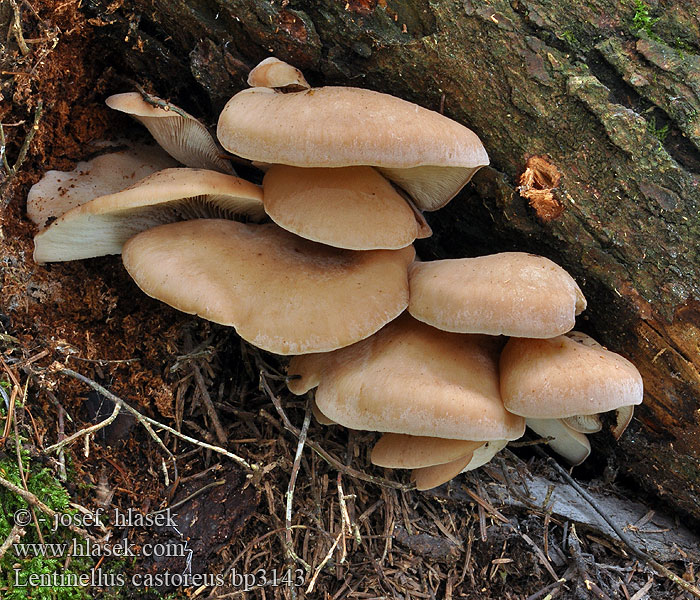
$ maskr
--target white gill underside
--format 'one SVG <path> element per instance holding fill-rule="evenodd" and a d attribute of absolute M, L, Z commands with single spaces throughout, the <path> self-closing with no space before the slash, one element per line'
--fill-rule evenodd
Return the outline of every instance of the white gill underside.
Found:
<path fill-rule="evenodd" d="M 443 207 L 465 186 L 480 167 L 471 168 L 459 167 L 422 166 L 410 168 L 391 168 L 377 167 L 378 171 L 405 190 L 413 199 L 419 209 L 425 211 L 434 211 Z"/>
<path fill-rule="evenodd" d="M 81 213 L 70 218 L 60 219 L 35 236 L 34 260 L 39 263 L 69 261 L 121 253 L 123 244 L 136 234 L 159 225 L 185 220 L 201 218 L 217 218 L 232 219 L 238 215 L 244 215 L 253 220 L 262 220 L 265 215 L 261 202 L 238 197 L 218 195 L 208 195 L 175 200 L 165 203 L 104 214 Z"/>
<path fill-rule="evenodd" d="M 162 148 L 178 161 L 188 167 L 208 169 L 229 174 L 236 174 L 229 162 L 221 157 L 223 152 L 205 126 L 193 118 L 187 119 L 173 113 L 172 117 L 136 117 L 149 131 Z"/>

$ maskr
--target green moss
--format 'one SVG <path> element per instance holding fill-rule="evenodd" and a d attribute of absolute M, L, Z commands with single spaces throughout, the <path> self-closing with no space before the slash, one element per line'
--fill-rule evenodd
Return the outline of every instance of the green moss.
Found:
<path fill-rule="evenodd" d="M 643 0 L 635 0 L 635 13 L 633 17 L 633 29 L 637 32 L 643 31 L 651 39 L 658 41 L 662 40 L 651 30 L 660 19 L 660 17 L 654 18 L 651 16 L 649 8 Z"/>
<path fill-rule="evenodd" d="M 567 29 L 560 35 L 561 39 L 567 42 L 570 46 L 575 47 L 579 45 L 578 41 L 573 32 Z"/>
<path fill-rule="evenodd" d="M 656 120 L 654 116 L 649 118 L 647 127 L 649 132 L 657 138 L 660 142 L 664 142 L 669 132 L 669 125 L 667 124 L 662 127 L 656 127 Z"/>
<path fill-rule="evenodd" d="M 0 596 L 5 600 L 81 600 L 91 597 L 87 588 L 72 586 L 59 587 L 51 585 L 39 586 L 26 585 L 32 578 L 42 575 L 62 574 L 67 576 L 89 574 L 93 564 L 92 558 L 71 557 L 68 566 L 64 567 L 73 537 L 69 530 L 60 527 L 56 532 L 51 532 L 52 524 L 49 517 L 35 509 L 44 544 L 67 544 L 62 547 L 47 548 L 45 557 L 37 547 L 29 547 L 25 544 L 39 544 L 41 541 L 33 522 L 24 527 L 26 533 L 19 543 L 24 545 L 24 551 L 14 546 L 7 551 L 0 561 Z M 54 511 L 62 513 L 75 513 L 70 507 L 68 493 L 48 469 L 30 460 L 28 451 L 19 450 L 27 483 L 27 489 Z M 25 499 L 0 486 L 0 541 L 5 541 L 14 525 L 14 513 L 21 509 L 30 509 Z M 0 462 L 0 476 L 18 486 L 23 487 L 16 451 L 15 440 L 11 438 L 5 447 L 6 455 Z M 54 556 L 54 552 L 61 555 Z"/>

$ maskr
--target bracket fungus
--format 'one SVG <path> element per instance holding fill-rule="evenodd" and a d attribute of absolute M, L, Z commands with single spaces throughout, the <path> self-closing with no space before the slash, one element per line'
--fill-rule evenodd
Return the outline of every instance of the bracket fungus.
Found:
<path fill-rule="evenodd" d="M 629 422 L 631 408 L 643 401 L 643 382 L 637 369 L 625 358 L 604 348 L 588 336 L 579 332 L 571 333 L 545 340 L 537 339 L 511 338 L 503 349 L 500 361 L 502 398 L 508 410 L 525 417 L 539 419 L 561 419 L 578 415 L 594 415 L 613 410 L 623 411 L 624 421 Z M 623 433 L 615 429 L 616 438 Z"/>
<path fill-rule="evenodd" d="M 168 109 L 148 103 L 139 92 L 128 92 L 109 96 L 105 102 L 111 108 L 128 114 L 143 124 L 163 149 L 179 162 L 189 167 L 214 170 L 229 174 L 235 174 L 229 162 L 221 157 L 222 152 L 207 128 L 198 120 L 181 109 L 158 98 L 153 97 L 153 101 L 168 107 Z"/>
<path fill-rule="evenodd" d="M 274 57 L 268 57 L 260 62 L 258 65 L 249 72 L 247 80 L 248 85 L 252 87 L 261 87 L 278 89 L 282 89 L 288 91 L 299 91 L 310 88 L 310 87 L 300 70 Z"/>
<path fill-rule="evenodd" d="M 567 272 L 546 258 L 515 251 L 473 258 L 415 262 L 414 240 L 432 234 L 420 211 L 440 209 L 490 160 L 476 133 L 440 114 L 387 94 L 350 87 L 310 87 L 299 70 L 271 56 L 249 73 L 249 88 L 231 98 L 218 119 L 217 134 L 226 150 L 265 167 L 263 187 L 238 179 L 205 125 L 174 105 L 135 93 L 115 94 L 106 103 L 139 119 L 173 158 L 191 168 L 174 168 L 172 159 L 144 146 L 80 163 L 73 173 L 50 172 L 31 190 L 27 212 L 42 229 L 35 237 L 36 262 L 71 260 L 121 252 L 124 266 L 143 292 L 180 310 L 234 328 L 243 339 L 268 352 L 291 356 L 287 386 L 296 395 L 317 387 L 311 409 L 319 422 L 384 433 L 371 453 L 375 465 L 409 469 L 418 490 L 434 488 L 462 472 L 481 467 L 528 426 L 552 439 L 551 446 L 577 465 L 591 452 L 586 434 L 600 429 L 599 411 L 618 410 L 614 436 L 619 437 L 642 398 L 642 379 L 632 364 L 583 335 L 570 331 L 587 303 L 580 288 Z M 235 214 L 262 221 L 268 214 L 275 223 L 251 224 L 231 220 Z M 501 335 L 513 336 L 503 349 Z"/>
<path fill-rule="evenodd" d="M 143 179 L 125 190 L 96 198 L 68 211 L 35 236 L 34 260 L 39 263 L 74 260 L 121 253 L 123 244 L 134 235 L 151 227 L 184 219 L 245 215 L 253 219 L 263 218 L 262 191 L 258 186 L 237 177 L 203 169 L 174 168 L 159 171 Z"/>
<path fill-rule="evenodd" d="M 479 168 L 489 164 L 488 155 L 476 134 L 462 125 L 438 113 L 389 95 L 363 89 L 347 87 L 321 87 L 293 93 L 280 93 L 268 88 L 257 87 L 240 91 L 225 105 L 218 122 L 217 135 L 224 148 L 236 155 L 258 162 L 303 167 L 318 167 L 373 166 L 407 192 L 421 210 L 437 210 L 446 204 L 464 187 Z"/>
<path fill-rule="evenodd" d="M 472 441 L 416 436 L 404 434 L 385 433 L 374 446 L 371 455 L 371 462 L 376 465 L 391 468 L 413 469 L 412 478 L 419 490 L 429 489 L 445 483 L 461 472 L 473 470 L 487 463 L 507 444 L 507 440 L 484 441 Z"/>
<path fill-rule="evenodd" d="M 575 316 L 585 309 L 586 301 L 578 285 L 566 271 L 547 258 L 520 252 L 507 252 L 475 258 L 451 259 L 414 263 L 410 269 L 410 298 L 409 311 L 413 317 L 446 331 L 539 338 L 551 338 L 569 331 L 575 325 Z"/>
<path fill-rule="evenodd" d="M 349 428 L 463 440 L 482 441 L 519 438 L 524 432 L 524 419 L 507 412 L 502 403 L 498 386 L 497 349 L 495 339 L 484 336 L 448 333 L 428 326 L 404 314 L 367 339 L 354 345 L 331 353 L 296 356 L 289 363 L 288 374 L 302 377 L 288 380 L 288 387 L 294 394 L 302 394 L 317 386 L 315 400 L 319 409 L 328 419 Z"/>
<path fill-rule="evenodd" d="M 97 197 L 118 192 L 147 176 L 160 170 L 177 166 L 177 163 L 158 146 L 136 145 L 127 149 L 102 154 L 90 160 L 79 162 L 72 171 L 67 172 L 50 170 L 30 189 L 27 199 L 27 216 L 42 229 L 54 219 L 74 208 Z"/>
<path fill-rule="evenodd" d="M 407 267 L 416 255 L 412 246 L 397 251 L 381 250 L 358 252 L 333 248 L 302 239 L 272 224 L 254 225 L 215 219 L 202 219 L 168 224 L 147 230 L 130 239 L 124 246 L 122 258 L 128 272 L 144 292 L 186 313 L 195 314 L 214 322 L 235 327 L 240 336 L 259 348 L 282 355 L 329 351 L 352 344 L 369 336 L 404 311 L 408 301 Z"/>
<path fill-rule="evenodd" d="M 414 210 L 383 176 L 370 167 L 365 166 L 330 169 L 318 168 L 300 168 L 274 164 L 266 173 L 263 182 L 265 210 L 272 220 L 283 228 L 307 239 L 337 247 L 358 250 L 383 249 L 397 249 L 408 246 L 417 238 L 428 237 L 432 232 L 420 213 Z"/>

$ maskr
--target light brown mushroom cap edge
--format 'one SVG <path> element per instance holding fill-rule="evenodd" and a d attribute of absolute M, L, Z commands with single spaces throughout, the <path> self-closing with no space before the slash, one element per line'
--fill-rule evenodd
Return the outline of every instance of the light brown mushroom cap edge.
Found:
<path fill-rule="evenodd" d="M 501 391 L 505 405 L 509 411 L 527 417 L 543 419 L 560 418 L 605 412 L 624 406 L 641 404 L 643 397 L 643 384 L 641 376 L 635 366 L 625 358 L 598 345 L 592 346 L 574 340 L 583 336 L 577 331 L 570 334 L 542 340 L 519 338 L 511 338 L 504 348 L 500 358 Z"/>
<path fill-rule="evenodd" d="M 293 357 L 288 368 L 288 374 L 302 376 L 287 383 L 292 393 L 303 393 L 316 386 L 315 398 L 320 410 L 330 419 L 341 425 L 355 429 L 400 433 L 422 436 L 483 441 L 498 439 L 516 439 L 524 433 L 524 419 L 506 412 L 500 398 L 496 360 L 496 339 L 486 336 L 455 334 L 441 331 L 419 322 L 405 314 L 370 338 L 336 352 Z"/>
<path fill-rule="evenodd" d="M 414 262 L 409 271 L 410 291 L 409 312 L 416 318 L 433 326 L 447 331 L 536 338 L 550 338 L 569 331 L 575 324 L 575 317 L 586 308 L 585 298 L 573 278 L 563 269 L 547 258 L 520 252 L 506 252 L 474 258 L 450 259 L 428 262 Z"/>
<path fill-rule="evenodd" d="M 423 219 L 418 217 L 414 210 L 394 189 L 392 185 L 373 168 L 365 166 L 337 168 L 301 168 L 275 164 L 266 173 L 263 182 L 265 212 L 281 227 L 304 238 L 336 247 L 357 250 L 384 249 L 398 249 L 408 246 L 417 238 L 427 237 L 432 233 Z"/>
<path fill-rule="evenodd" d="M 261 188 L 241 178 L 209 170 L 180 168 L 157 171 L 126 189 L 116 193 L 96 198 L 68 211 L 35 236 L 34 260 L 38 263 L 75 260 L 120 253 L 125 242 L 138 233 L 155 226 L 180 220 L 204 217 L 224 217 L 231 218 L 235 215 L 245 215 L 253 219 L 264 218 Z"/>
<path fill-rule="evenodd" d="M 200 219 L 160 226 L 137 235 L 125 244 L 122 257 L 127 270 L 144 292 L 186 313 L 197 314 L 208 320 L 235 327 L 240 336 L 257 347 L 279 354 L 297 354 L 328 351 L 352 344 L 369 336 L 400 314 L 408 303 L 407 268 L 415 254 L 412 246 L 396 251 L 381 250 L 357 252 L 332 248 L 302 239 L 274 225 L 248 225 L 232 221 Z"/>
<path fill-rule="evenodd" d="M 228 102 L 220 116 L 217 129 L 218 139 L 228 151 L 254 161 L 303 167 L 338 167 L 362 165 L 374 166 L 409 193 L 420 210 L 437 210 L 455 196 L 479 168 L 489 163 L 488 155 L 476 134 L 460 124 L 438 113 L 389 95 L 363 89 L 347 87 L 321 87 L 295 93 L 282 94 L 267 88 L 252 88 L 241 91 Z"/>

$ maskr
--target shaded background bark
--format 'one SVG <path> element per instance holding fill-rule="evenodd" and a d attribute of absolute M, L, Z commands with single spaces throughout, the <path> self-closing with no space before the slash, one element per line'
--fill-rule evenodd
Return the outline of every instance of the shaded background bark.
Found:
<path fill-rule="evenodd" d="M 696 519 L 700 518 L 700 462 L 700 288 L 698 238 L 700 231 L 700 15 L 692 3 L 675 1 L 587 0 L 575 4 L 555 0 L 375 1 L 306 2 L 257 0 L 118 0 L 87 2 L 91 23 L 99 28 L 97 56 L 139 82 L 150 82 L 156 92 L 213 121 L 227 99 L 244 86 L 247 71 L 271 53 L 300 67 L 313 85 L 350 85 L 388 92 L 446 114 L 476 131 L 490 153 L 493 168 L 482 169 L 471 186 L 442 211 L 427 215 L 436 234 L 418 249 L 424 258 L 467 256 L 512 249 L 532 251 L 552 258 L 573 273 L 590 302 L 578 326 L 633 361 L 644 375 L 646 399 L 627 433 L 616 446 L 608 434 L 591 438 L 600 456 L 612 456 L 619 472 Z M 516 189 L 528 156 L 544 155 L 562 176 L 551 204 L 530 204 Z"/>

